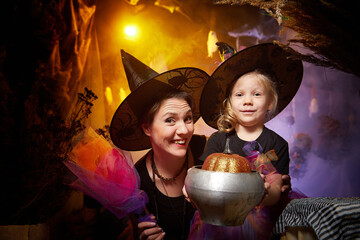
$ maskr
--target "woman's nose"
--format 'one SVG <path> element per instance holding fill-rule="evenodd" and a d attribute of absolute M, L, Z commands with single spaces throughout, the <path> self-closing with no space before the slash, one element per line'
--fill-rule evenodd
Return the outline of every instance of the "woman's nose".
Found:
<path fill-rule="evenodd" d="M 180 134 L 187 134 L 189 132 L 189 128 L 188 130 L 186 123 L 185 125 L 185 122 L 181 122 L 181 124 L 180 122 L 177 129 L 177 133 Z"/>

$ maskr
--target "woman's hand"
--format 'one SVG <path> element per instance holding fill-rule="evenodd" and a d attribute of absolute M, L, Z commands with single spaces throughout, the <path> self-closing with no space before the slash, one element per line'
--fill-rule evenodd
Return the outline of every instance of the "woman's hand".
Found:
<path fill-rule="evenodd" d="M 145 221 L 147 222 L 139 222 L 138 225 L 138 229 L 140 234 L 139 237 L 140 240 L 160 240 L 164 238 L 165 234 L 165 232 L 159 227 L 155 221 L 154 222 L 150 221 Z M 150 218 L 155 219 L 154 215 Z"/>
<path fill-rule="evenodd" d="M 191 203 L 194 208 L 196 208 L 196 207 L 189 197 L 186 190 L 185 185 L 184 185 L 182 189 L 183 194 L 186 200 L 190 203 Z M 186 171 L 188 172 L 192 169 L 190 168 Z"/>
<path fill-rule="evenodd" d="M 189 199 L 185 186 L 185 184 L 182 189 L 183 194 L 186 200 L 191 203 L 190 197 Z"/>
<path fill-rule="evenodd" d="M 184 185 L 182 189 L 183 195 L 184 195 L 186 200 L 190 203 L 191 203 L 194 208 L 196 208 L 196 207 L 189 197 L 186 190 L 185 185 Z"/>

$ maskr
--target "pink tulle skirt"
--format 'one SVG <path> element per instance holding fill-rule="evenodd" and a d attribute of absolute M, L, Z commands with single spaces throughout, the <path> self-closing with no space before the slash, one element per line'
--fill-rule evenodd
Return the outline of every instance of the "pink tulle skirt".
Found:
<path fill-rule="evenodd" d="M 143 212 L 148 201 L 147 195 L 139 188 L 140 180 L 139 176 L 134 166 L 131 158 L 127 157 L 119 150 L 114 148 L 102 137 L 90 128 L 85 131 L 82 139 L 78 142 L 69 155 L 69 159 L 63 162 L 68 168 L 78 179 L 68 184 L 72 187 L 97 200 L 106 208 L 119 218 L 122 218 L 131 213 L 135 213 L 139 214 Z"/>

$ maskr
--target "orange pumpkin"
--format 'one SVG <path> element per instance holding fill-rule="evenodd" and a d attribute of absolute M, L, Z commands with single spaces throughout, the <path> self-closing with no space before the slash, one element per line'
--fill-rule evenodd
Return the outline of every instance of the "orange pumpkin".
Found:
<path fill-rule="evenodd" d="M 236 154 L 220 153 L 214 153 L 210 155 L 209 155 L 204 162 L 202 169 L 213 171 L 222 172 L 238 173 L 241 172 L 251 172 L 251 168 L 248 160 L 245 158 L 241 156 Z"/>

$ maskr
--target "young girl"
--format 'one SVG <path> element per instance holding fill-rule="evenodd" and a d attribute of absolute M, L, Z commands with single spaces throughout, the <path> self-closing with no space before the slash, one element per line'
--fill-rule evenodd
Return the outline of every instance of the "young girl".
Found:
<path fill-rule="evenodd" d="M 301 82 L 303 68 L 301 61 L 292 60 L 287 53 L 278 46 L 271 44 L 261 44 L 246 49 L 229 58 L 214 72 L 204 89 L 202 94 L 200 106 L 201 115 L 207 124 L 219 130 L 210 136 L 203 154 L 199 159 L 204 160 L 211 154 L 224 151 L 226 139 L 229 138 L 229 147 L 232 152 L 246 157 L 250 160 L 258 160 L 252 165 L 265 174 L 265 181 L 271 185 L 260 205 L 252 210 L 243 225 L 235 227 L 227 227 L 215 226 L 201 222 L 199 215 L 196 216 L 189 239 L 208 239 L 217 236 L 221 236 L 225 239 L 271 239 L 272 230 L 277 218 L 284 206 L 281 193 L 282 180 L 281 175 L 289 174 L 289 155 L 288 144 L 283 138 L 273 131 L 265 127 L 265 123 L 286 107 L 295 94 Z M 263 158 L 251 158 L 254 154 Z"/>
<path fill-rule="evenodd" d="M 259 70 L 256 70 L 245 74 L 240 77 L 229 86 L 229 95 L 224 101 L 224 110 L 218 120 L 218 126 L 219 132 L 214 133 L 209 139 L 205 150 L 201 157 L 204 161 L 210 154 L 223 151 L 225 147 L 226 138 L 230 138 L 230 150 L 233 152 L 246 157 L 248 155 L 242 150 L 247 142 L 256 141 L 266 151 L 277 149 L 276 153 L 280 160 L 274 161 L 274 166 L 276 166 L 281 174 L 288 174 L 289 159 L 288 144 L 283 138 L 271 130 L 265 127 L 264 124 L 267 118 L 275 113 L 278 97 L 275 86 L 271 79 Z M 282 182 L 281 176 L 278 172 L 267 176 L 267 178 L 271 177 L 271 186 L 269 193 L 264 199 L 262 203 L 265 205 L 271 205 L 277 202 L 280 198 Z M 259 149 L 250 149 L 254 151 Z M 253 146 L 259 147 L 257 144 Z"/>

